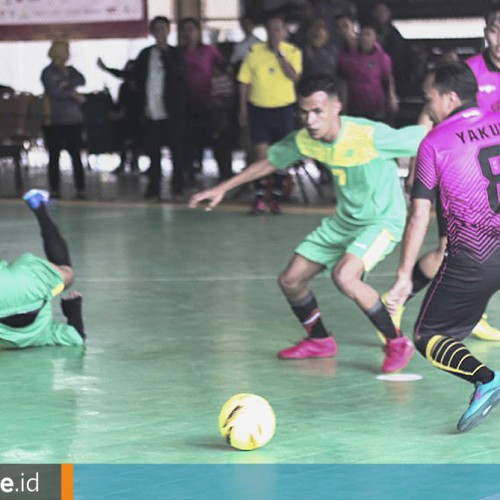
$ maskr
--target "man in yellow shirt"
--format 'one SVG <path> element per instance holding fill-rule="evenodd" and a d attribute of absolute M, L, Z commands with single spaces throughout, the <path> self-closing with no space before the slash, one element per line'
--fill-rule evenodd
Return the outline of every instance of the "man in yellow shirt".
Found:
<path fill-rule="evenodd" d="M 301 50 L 285 41 L 288 35 L 284 19 L 273 14 L 265 23 L 267 42 L 255 44 L 244 60 L 237 77 L 240 84 L 240 105 L 239 120 L 242 127 L 249 126 L 250 134 L 255 150 L 256 161 L 266 158 L 269 146 L 283 138 L 294 129 L 294 105 L 296 101 L 295 84 L 299 79 L 302 71 L 302 55 Z M 281 214 L 279 203 L 282 192 L 283 175 L 272 174 L 272 198 L 269 203 L 270 213 Z M 268 208 L 264 199 L 265 191 L 263 183 L 257 183 L 255 195 L 250 214 L 257 214 L 263 212 Z"/>

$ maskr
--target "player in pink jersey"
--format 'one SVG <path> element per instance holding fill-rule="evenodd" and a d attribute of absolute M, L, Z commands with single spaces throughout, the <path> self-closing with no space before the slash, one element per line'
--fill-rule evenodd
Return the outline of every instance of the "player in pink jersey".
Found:
<path fill-rule="evenodd" d="M 485 110 L 500 111 L 500 2 L 497 0 L 491 4 L 484 15 L 485 23 L 484 35 L 487 47 L 483 53 L 474 56 L 466 61 L 472 70 L 478 83 L 477 102 L 479 107 Z M 437 247 L 419 258 L 413 270 L 413 291 L 412 296 L 427 286 L 436 274 L 443 259 L 447 244 L 446 233 L 446 225 L 443 218 L 439 196 L 436 202 L 436 214 L 438 223 L 439 243 Z M 500 341 L 500 330 L 489 324 L 485 313 L 471 331 L 474 336 L 483 340 L 492 341 Z M 399 328 L 404 307 L 400 307 L 393 319 Z M 425 125 L 429 122 L 430 118 L 424 109 L 418 122 Z M 414 162 L 411 162 L 409 178 L 411 185 L 413 174 Z"/>
<path fill-rule="evenodd" d="M 487 46 L 483 52 L 470 58 L 466 61 L 475 75 L 478 85 L 477 101 L 480 108 L 500 112 L 500 2 L 496 1 L 491 4 L 485 15 L 485 22 L 484 35 Z"/>
<path fill-rule="evenodd" d="M 458 422 L 457 429 L 463 433 L 477 426 L 500 401 L 500 372 L 491 370 L 473 356 L 462 342 L 469 334 L 482 315 L 490 298 L 500 287 L 500 171 L 498 167 L 500 156 L 500 114 L 481 110 L 476 103 L 477 82 L 470 68 L 465 63 L 449 62 L 436 67 L 426 81 L 425 91 L 429 113 L 437 125 L 421 143 L 417 159 L 416 177 L 412 193 L 411 214 L 406 226 L 401 261 L 395 282 L 387 297 L 388 307 L 394 311 L 397 304 L 403 304 L 412 292 L 412 272 L 425 236 L 430 217 L 432 203 L 438 189 L 447 229 L 448 245 L 444 260 L 425 297 L 414 330 L 414 340 L 417 348 L 434 366 L 475 384 L 476 388 L 469 406 Z"/>

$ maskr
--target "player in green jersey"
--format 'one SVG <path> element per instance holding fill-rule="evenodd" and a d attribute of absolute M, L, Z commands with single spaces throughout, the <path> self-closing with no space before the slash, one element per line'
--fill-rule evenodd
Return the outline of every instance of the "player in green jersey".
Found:
<path fill-rule="evenodd" d="M 279 277 L 279 286 L 308 335 L 294 346 L 279 352 L 280 359 L 297 359 L 333 356 L 337 354 L 337 345 L 332 335 L 323 324 L 316 299 L 309 287 L 312 278 L 326 269 L 339 290 L 355 302 L 386 339 L 385 356 L 382 366 L 382 372 L 394 372 L 406 366 L 414 353 L 413 345 L 394 325 L 377 291 L 363 281 L 364 275 L 393 250 L 402 237 L 406 215 L 406 208 L 397 172 L 396 157 L 413 156 L 426 133 L 425 126 L 411 126 L 396 130 L 384 124 L 365 119 L 340 116 L 341 108 L 336 82 L 328 77 L 311 77 L 300 82 L 298 88 L 300 114 L 305 127 L 271 146 L 267 159 L 256 162 L 236 176 L 208 190 L 195 194 L 189 202 L 194 209 L 201 201 L 208 200 L 208 211 L 221 202 L 226 192 L 240 185 L 268 175 L 276 170 L 283 169 L 306 157 L 319 161 L 332 173 L 338 200 L 337 213 L 324 219 L 318 228 L 308 235 L 296 249 L 291 261 Z"/>
<path fill-rule="evenodd" d="M 69 296 L 61 301 L 63 313 L 67 319 L 68 325 L 53 320 L 51 305 L 51 300 L 72 284 L 74 279 L 74 273 L 70 260 L 68 246 L 47 211 L 46 206 L 49 200 L 49 192 L 41 190 L 31 190 L 23 197 L 33 212 L 39 224 L 47 260 L 27 252 L 11 263 L 0 259 L 0 348 L 20 348 L 51 345 L 74 346 L 83 344 L 85 337 L 81 310 L 82 298 L 78 291 L 71 292 Z"/>

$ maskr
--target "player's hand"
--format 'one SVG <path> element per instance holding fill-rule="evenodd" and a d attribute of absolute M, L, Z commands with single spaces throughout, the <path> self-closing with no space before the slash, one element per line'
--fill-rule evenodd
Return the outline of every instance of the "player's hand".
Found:
<path fill-rule="evenodd" d="M 188 206 L 191 208 L 196 208 L 200 202 L 205 201 L 209 201 L 208 205 L 205 207 L 205 211 L 209 211 L 216 207 L 222 200 L 224 196 L 224 192 L 216 188 L 213 188 L 208 190 L 202 191 L 191 196 Z"/>
<path fill-rule="evenodd" d="M 412 293 L 413 285 L 411 277 L 402 276 L 397 279 L 388 293 L 386 297 L 386 303 L 387 309 L 391 315 L 397 313 L 397 306 L 405 304 L 405 303 L 411 294 Z"/>

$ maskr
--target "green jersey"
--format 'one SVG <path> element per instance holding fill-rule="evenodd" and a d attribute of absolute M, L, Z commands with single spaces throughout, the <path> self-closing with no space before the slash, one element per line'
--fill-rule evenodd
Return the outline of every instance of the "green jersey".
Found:
<path fill-rule="evenodd" d="M 15 348 L 48 345 L 80 345 L 84 342 L 74 327 L 53 320 L 51 300 L 64 290 L 64 283 L 61 274 L 45 260 L 27 252 L 11 263 L 0 259 L 0 318 L 40 310 L 34 322 L 25 327 L 15 328 L 0 323 L 0 347 Z"/>
<path fill-rule="evenodd" d="M 418 125 L 395 129 L 385 124 L 361 118 L 342 116 L 340 132 L 336 140 L 330 143 L 311 138 L 306 129 L 293 132 L 270 148 L 268 158 L 272 165 L 279 169 L 283 169 L 306 157 L 319 161 L 329 169 L 333 178 L 338 201 L 337 218 L 351 226 L 360 227 L 387 221 L 398 227 L 404 227 L 406 212 L 406 205 L 398 176 L 396 158 L 414 156 L 422 139 L 426 134 L 426 128 Z"/>

